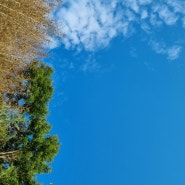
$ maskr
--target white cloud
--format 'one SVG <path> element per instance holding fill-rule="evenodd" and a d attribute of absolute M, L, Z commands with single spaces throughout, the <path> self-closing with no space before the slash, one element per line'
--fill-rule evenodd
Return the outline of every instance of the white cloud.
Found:
<path fill-rule="evenodd" d="M 141 19 L 146 19 L 148 17 L 148 13 L 147 10 L 142 10 L 141 13 Z"/>
<path fill-rule="evenodd" d="M 67 7 L 64 6 L 58 14 L 58 17 L 64 21 L 65 28 L 63 29 L 67 36 L 64 40 L 64 44 L 65 44 L 67 48 L 72 47 L 79 45 L 84 46 L 85 49 L 89 50 L 93 50 L 100 47 L 104 47 L 108 44 L 110 40 L 116 36 L 121 29 L 125 29 L 125 23 L 122 25 L 120 19 L 123 18 L 119 15 L 114 16 L 115 5 L 116 7 L 116 2 L 112 3 L 111 2 L 111 6 L 100 1 L 94 2 L 96 1 L 81 0 L 77 0 L 70 3 L 66 4 Z"/>
<path fill-rule="evenodd" d="M 86 61 L 86 62 L 82 64 L 81 69 L 83 72 L 89 72 L 100 71 L 101 69 L 101 67 L 99 63 L 94 59 L 90 56 L 89 57 Z"/>
<path fill-rule="evenodd" d="M 159 4 L 155 6 L 153 10 L 154 12 L 158 13 L 159 16 L 161 20 L 163 20 L 167 25 L 171 25 L 175 24 L 178 19 L 178 17 L 175 13 L 175 12 L 169 10 L 169 7 L 165 5 L 163 5 L 163 6 Z"/>
<path fill-rule="evenodd" d="M 140 0 L 138 1 L 140 5 L 146 5 L 151 3 L 153 1 L 151 0 Z"/>
<path fill-rule="evenodd" d="M 49 50 L 59 47 L 60 43 L 60 42 L 57 38 L 49 36 L 48 35 L 46 39 L 48 40 L 48 44 L 44 46 L 46 47 L 44 48 L 51 49 Z"/>
<path fill-rule="evenodd" d="M 156 13 L 151 13 L 150 16 L 150 22 L 152 26 L 157 27 L 161 26 L 162 25 L 162 21 L 158 19 L 158 17 Z"/>
<path fill-rule="evenodd" d="M 123 4 L 127 7 L 134 11 L 135 13 L 139 13 L 140 9 L 139 5 L 138 4 L 137 0 L 126 0 L 128 1 L 124 1 Z"/>
<path fill-rule="evenodd" d="M 168 47 L 163 43 L 160 43 L 155 41 L 151 41 L 150 44 L 152 47 L 156 52 L 157 53 L 166 55 L 169 60 L 174 60 L 178 58 L 181 52 L 182 48 L 181 46 L 177 45 L 175 45 Z"/>
<path fill-rule="evenodd" d="M 167 51 L 168 58 L 171 60 L 174 60 L 178 58 L 182 49 L 183 48 L 177 45 L 173 45 L 175 46 L 170 47 Z"/>
<path fill-rule="evenodd" d="M 118 36 L 122 36 L 125 37 L 129 36 L 133 33 L 134 25 L 140 25 L 143 30 L 148 34 L 155 31 L 156 27 L 160 28 L 164 25 L 168 26 L 172 26 L 176 24 L 179 20 L 185 28 L 185 2 L 178 0 L 163 0 L 159 1 L 145 0 L 99 0 L 100 1 L 92 0 L 72 0 L 74 1 L 64 2 L 63 6 L 60 10 L 57 15 L 57 19 L 61 22 L 62 21 L 64 26 L 60 29 L 66 34 L 66 37 L 62 40 L 66 48 L 83 48 L 87 50 L 92 51 L 108 46 L 112 39 Z M 170 59 L 176 59 L 181 50 L 176 47 L 166 52 Z M 161 52 L 157 52 L 160 53 L 165 53 Z"/>
<path fill-rule="evenodd" d="M 165 2 L 168 6 L 174 10 L 174 12 L 178 13 L 183 14 L 185 15 L 184 8 L 185 10 L 185 2 L 180 0 L 165 0 Z"/>

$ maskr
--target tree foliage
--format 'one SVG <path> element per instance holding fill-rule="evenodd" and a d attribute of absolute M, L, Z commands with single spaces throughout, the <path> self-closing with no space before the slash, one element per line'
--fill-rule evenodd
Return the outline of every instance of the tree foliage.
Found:
<path fill-rule="evenodd" d="M 48 38 L 54 33 L 59 34 L 54 22 L 49 15 L 61 0 L 1 0 L 0 3 L 0 82 L 0 166 L 0 185 L 39 185 L 34 175 L 51 172 L 50 164 L 53 158 L 57 153 L 59 149 L 59 144 L 58 137 L 50 134 L 51 127 L 46 118 L 48 113 L 48 104 L 53 92 L 51 76 L 53 72 L 52 68 L 34 59 L 42 57 L 46 55 L 46 50 L 44 46 L 49 42 Z"/>
<path fill-rule="evenodd" d="M 55 27 L 53 22 L 48 15 L 57 2 L 56 0 L 31 0 L 33 1 L 27 0 L 1 0 L 0 5 L 0 36 L 1 34 L 0 41 L 1 46 L 0 53 L 2 55 L 7 56 L 18 59 L 24 59 L 24 62 L 31 58 L 35 58 L 43 52 L 43 47 L 45 43 L 46 45 L 47 40 L 47 36 L 51 34 L 55 31 Z"/>
<path fill-rule="evenodd" d="M 55 6 L 59 3 L 59 0 L 1 0 L 0 3 L 0 66 L 0 83 L 2 84 L 0 88 L 0 92 L 2 92 L 13 89 L 15 92 L 15 83 L 17 87 L 22 82 L 22 76 L 20 72 L 32 59 L 37 58 L 46 54 L 45 45 L 49 43 L 48 37 L 54 34 L 54 33 L 60 35 L 54 22 L 49 15 L 52 11 Z"/>
<path fill-rule="evenodd" d="M 19 94 L 14 93 L 5 95 L 6 102 L 10 105 L 3 103 L 0 110 L 0 123 L 5 126 L 2 127 L 4 134 L 2 136 L 0 150 L 1 170 L 4 175 L 0 176 L 0 182 L 2 185 L 11 184 L 14 182 L 13 184 L 28 185 L 38 184 L 35 178 L 36 174 L 46 173 L 50 172 L 51 169 L 49 164 L 51 163 L 53 158 L 57 153 L 59 149 L 59 144 L 58 137 L 50 134 L 51 127 L 46 118 L 48 111 L 47 105 L 52 95 L 53 91 L 52 84 L 51 75 L 53 71 L 51 67 L 37 61 L 33 61 L 29 66 L 24 72 L 24 76 L 26 80 L 25 84 L 26 88 L 25 92 L 18 95 Z M 17 108 L 11 106 L 11 101 L 17 101 L 18 105 L 20 100 L 24 103 Z M 7 174 L 13 173 L 14 178 L 9 178 L 5 181 L 2 179 L 7 178 Z M 23 109 L 19 108 L 23 106 Z"/>

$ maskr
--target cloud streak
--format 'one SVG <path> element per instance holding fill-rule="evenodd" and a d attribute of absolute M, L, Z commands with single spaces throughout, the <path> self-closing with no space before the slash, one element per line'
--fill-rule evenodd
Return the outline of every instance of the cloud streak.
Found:
<path fill-rule="evenodd" d="M 157 53 L 166 55 L 169 60 L 174 60 L 178 58 L 181 52 L 182 48 L 181 46 L 176 45 L 170 46 L 172 47 L 167 47 L 164 43 L 154 42 L 156 41 L 151 41 L 150 44 L 151 45 L 153 50 Z"/>
<path fill-rule="evenodd" d="M 139 25 L 142 30 L 147 34 L 154 32 L 155 28 L 159 28 L 163 26 L 171 27 L 175 25 L 179 22 L 182 28 L 185 27 L 185 2 L 178 0 L 163 0 L 159 1 L 145 0 L 102 0 L 98 1 L 94 0 L 74 0 L 66 3 L 64 2 L 63 6 L 60 10 L 57 15 L 57 20 L 63 22 L 64 27 L 62 28 L 66 35 L 65 39 L 63 41 L 65 47 L 69 49 L 74 48 L 82 48 L 89 51 L 93 51 L 108 46 L 112 39 L 118 36 L 127 37 L 131 35 L 134 31 L 135 26 Z M 157 53 L 166 54 L 168 59 L 172 60 L 177 59 L 179 55 L 182 47 L 178 45 L 174 42 L 169 46 L 157 46 L 152 45 L 152 47 Z"/>

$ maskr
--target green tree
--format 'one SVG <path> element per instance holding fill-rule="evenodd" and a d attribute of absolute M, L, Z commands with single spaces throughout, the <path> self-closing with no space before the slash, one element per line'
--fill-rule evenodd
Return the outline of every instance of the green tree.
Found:
<path fill-rule="evenodd" d="M 34 60 L 32 63 L 25 72 L 25 78 L 27 78 L 27 91 L 25 97 L 24 95 L 25 103 L 25 107 L 29 108 L 29 114 L 31 114 L 33 116 L 39 117 L 43 115 L 47 114 L 47 105 L 53 93 L 53 90 L 51 76 L 53 72 L 53 69 L 43 63 L 39 63 L 39 62 Z"/>
<path fill-rule="evenodd" d="M 35 61 L 24 71 L 25 79 L 26 92 L 22 94 L 6 94 L 7 101 L 11 106 L 11 101 L 17 101 L 17 105 L 21 99 L 24 102 L 22 106 L 22 110 L 19 106 L 17 109 L 5 106 L 5 111 L 2 107 L 2 116 L 3 114 L 2 120 L 7 119 L 7 121 L 5 124 L 5 128 L 6 136 L 8 136 L 8 139 L 4 139 L 4 144 L 0 148 L 0 156 L 1 166 L 4 172 L 10 173 L 15 173 L 16 180 L 18 181 L 20 185 L 30 185 L 37 184 L 35 177 L 36 174 L 47 173 L 51 171 L 50 163 L 51 163 L 53 158 L 57 153 L 59 149 L 59 145 L 58 137 L 50 134 L 51 126 L 47 121 L 46 117 L 48 113 L 48 104 L 53 92 L 52 84 L 51 75 L 53 71 L 51 67 L 45 65 L 45 64 Z M 2 182 L 2 185 L 6 185 L 6 183 Z M 12 168 L 12 171 L 8 170 Z M 1 177 L 0 182 L 1 184 Z"/>

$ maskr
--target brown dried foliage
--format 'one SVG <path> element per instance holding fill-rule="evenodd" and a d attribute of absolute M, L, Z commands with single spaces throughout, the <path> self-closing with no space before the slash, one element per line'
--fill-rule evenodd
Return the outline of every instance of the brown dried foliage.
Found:
<path fill-rule="evenodd" d="M 34 58 L 40 57 L 45 55 L 45 50 L 44 45 L 48 43 L 47 37 L 56 31 L 56 28 L 52 20 L 48 19 L 48 14 L 52 11 L 53 7 L 60 1 L 56 0 L 1 0 L 0 3 L 0 93 L 7 91 L 13 91 L 18 88 L 16 86 L 21 84 L 23 80 L 21 74 L 21 72 L 28 63 Z"/>

